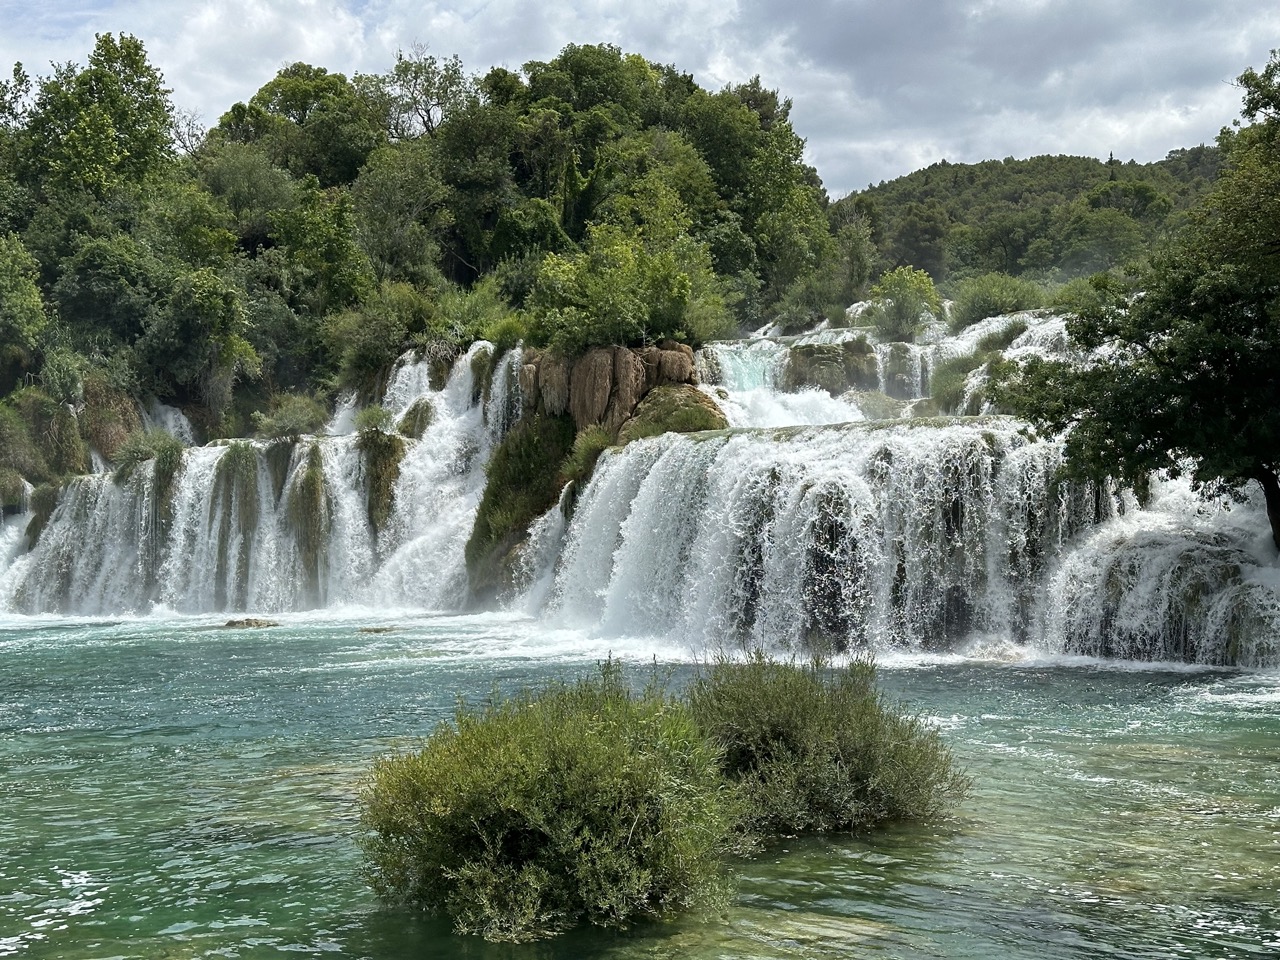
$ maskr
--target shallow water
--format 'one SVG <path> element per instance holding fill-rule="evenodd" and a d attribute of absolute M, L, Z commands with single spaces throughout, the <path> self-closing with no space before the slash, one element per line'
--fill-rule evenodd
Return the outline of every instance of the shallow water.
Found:
<path fill-rule="evenodd" d="M 583 932 L 549 944 L 513 948 L 453 937 L 440 922 L 379 906 L 361 880 L 353 797 L 372 757 L 411 744 L 451 712 L 455 699 L 590 670 L 604 656 L 673 665 L 675 683 L 688 674 L 690 654 L 666 641 L 592 639 L 509 615 L 429 617 L 356 612 L 290 617 L 271 630 L 224 630 L 216 619 L 163 616 L 126 620 L 0 619 L 0 956 L 79 958 L 269 957 L 310 952 L 338 957 L 615 958 L 786 958 L 867 955 L 908 958 L 1271 957 L 1280 948 L 1280 675 L 1028 658 L 1019 651 L 985 651 L 986 658 L 881 659 L 881 684 L 938 723 L 977 783 L 954 821 L 926 828 L 900 828 L 868 839 L 792 842 L 742 864 L 738 895 L 724 915 L 614 933 Z"/>

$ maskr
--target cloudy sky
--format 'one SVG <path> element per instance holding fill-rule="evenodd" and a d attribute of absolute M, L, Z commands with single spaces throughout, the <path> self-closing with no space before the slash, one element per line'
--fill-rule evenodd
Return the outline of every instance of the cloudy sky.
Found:
<path fill-rule="evenodd" d="M 388 70 L 397 49 L 421 42 L 439 57 L 457 53 L 472 72 L 551 58 L 565 44 L 607 42 L 692 73 L 700 84 L 712 89 L 756 75 L 794 101 L 792 119 L 833 198 L 945 158 L 954 162 L 1062 153 L 1154 161 L 1174 148 L 1208 142 L 1239 113 L 1240 93 L 1231 82 L 1247 66 L 1261 67 L 1280 40 L 1280 5 L 1269 0 L 654 0 L 564 0 L 554 3 L 525 0 L 201 0 L 0 0 L 0 68 L 21 60 L 32 74 L 46 74 L 50 61 L 84 61 L 96 32 L 130 32 L 139 37 L 172 88 L 174 101 L 212 123 L 232 102 L 246 99 L 285 63 L 301 60 L 350 74 Z"/>

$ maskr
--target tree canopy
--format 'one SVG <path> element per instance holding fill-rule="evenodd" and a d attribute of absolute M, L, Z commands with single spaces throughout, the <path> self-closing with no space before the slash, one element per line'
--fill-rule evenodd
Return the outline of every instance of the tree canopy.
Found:
<path fill-rule="evenodd" d="M 1186 229 L 1160 248 L 1126 285 L 1100 277 L 1094 282 L 1102 296 L 1068 322 L 1068 330 L 1088 358 L 1080 363 L 1032 359 L 1010 374 L 1001 390 L 1006 401 L 1043 428 L 1065 432 L 1068 461 L 1074 472 L 1091 476 L 1114 475 L 1142 489 L 1150 472 L 1189 473 L 1201 488 L 1233 490 L 1254 479 L 1265 492 L 1273 538 L 1280 549 L 1280 369 L 1280 112 L 1280 56 L 1274 53 L 1264 71 L 1241 74 L 1246 126 L 1225 129 L 1218 140 L 1226 164 L 1216 186 L 1191 213 Z"/>

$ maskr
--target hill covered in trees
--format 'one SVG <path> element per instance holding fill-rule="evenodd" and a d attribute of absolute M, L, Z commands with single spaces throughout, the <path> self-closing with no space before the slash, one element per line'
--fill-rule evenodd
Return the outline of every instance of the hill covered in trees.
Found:
<path fill-rule="evenodd" d="M 396 357 L 410 347 L 447 360 L 481 337 L 504 347 L 520 340 L 571 357 L 600 344 L 698 343 L 775 320 L 794 330 L 824 318 L 844 323 L 844 307 L 871 292 L 893 289 L 894 268 L 916 266 L 944 285 L 993 271 L 1056 282 L 1136 258 L 1176 223 L 1218 170 L 1215 148 L 1193 148 L 1148 165 L 1056 156 L 965 165 L 942 163 L 833 203 L 803 157 L 804 141 L 789 121 L 790 101 L 755 78 L 712 92 L 681 71 L 608 46 L 567 46 L 554 60 L 478 74 L 419 49 L 401 53 L 386 73 L 350 77 L 301 62 L 286 67 L 206 131 L 179 112 L 137 38 L 104 34 L 83 65 L 65 64 L 33 79 L 18 64 L 0 91 L 0 500 L 13 504 L 26 481 L 47 484 L 89 469 L 92 453 L 116 464 L 153 454 L 138 412 L 154 399 L 183 409 L 206 438 L 293 435 L 318 430 L 341 391 L 372 398 Z"/>
<path fill-rule="evenodd" d="M 1062 280 L 1107 269 L 1147 254 L 1155 240 L 1182 225 L 1186 213 L 1217 178 L 1221 163 L 1218 147 L 1202 146 L 1172 151 L 1164 160 L 1146 164 L 1070 156 L 1048 156 L 957 164 L 944 161 L 847 197 L 833 206 L 832 218 L 860 216 L 869 222 L 883 266 L 911 265 L 928 271 L 937 282 L 995 271 L 1047 280 Z"/>

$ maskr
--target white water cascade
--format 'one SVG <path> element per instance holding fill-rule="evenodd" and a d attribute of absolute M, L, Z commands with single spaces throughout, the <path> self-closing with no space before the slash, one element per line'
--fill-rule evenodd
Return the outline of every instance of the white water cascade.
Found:
<path fill-rule="evenodd" d="M 1057 654 L 1280 666 L 1280 572 L 1260 496 L 1239 504 L 1203 502 L 1184 483 L 1157 479 L 1146 506 L 1106 488 L 1062 481 L 1059 444 L 1029 439 L 1022 423 L 1002 416 L 911 419 L 939 364 L 972 355 L 959 408 L 985 409 L 985 369 L 978 359 L 1002 342 L 1005 356 L 1071 356 L 1062 318 L 1033 313 L 991 318 L 954 336 L 933 328 L 920 344 L 854 344 L 858 391 L 788 389 L 793 348 L 837 366 L 864 330 L 826 329 L 802 336 L 710 344 L 697 357 L 702 389 L 727 413 L 730 431 L 652 437 L 603 454 L 584 489 L 567 488 L 558 505 L 532 525 L 515 574 L 524 590 L 505 599 L 513 609 L 603 636 L 658 635 L 709 647 L 747 642 L 793 648 L 994 649 L 1014 642 Z M 492 345 L 481 343 L 452 361 L 401 358 L 381 395 L 397 434 L 359 435 L 354 398 L 342 403 L 323 436 L 280 441 L 233 441 L 186 449 L 172 476 L 147 462 L 127 476 L 104 472 L 71 480 L 50 513 L 47 487 L 0 518 L 0 610 L 21 613 L 117 614 L 163 608 L 184 612 L 304 610 L 344 605 L 459 610 L 470 602 L 464 550 L 485 487 L 484 464 L 522 412 L 520 349 L 494 360 Z M 876 384 L 894 397 L 866 423 L 858 406 Z M 37 547 L 26 553 L 26 530 L 44 524 Z"/>
<path fill-rule="evenodd" d="M 77 478 L 64 491 L 34 550 L 0 567 L 0 605 L 17 611 L 98 614 L 145 611 L 158 604 L 182 612 L 239 611 L 271 612 L 346 604 L 398 605 L 422 608 L 457 607 L 466 597 L 466 574 L 461 555 L 483 489 L 485 460 L 519 409 L 517 352 L 492 369 L 490 344 L 478 343 L 454 367 L 440 388 L 432 386 L 430 364 L 405 356 L 393 371 L 384 403 L 397 422 L 416 406 L 428 409 L 421 440 L 404 439 L 390 514 L 380 530 L 375 528 L 369 505 L 371 459 L 355 434 L 276 441 L 238 441 L 188 449 L 171 479 L 158 475 L 155 462 L 144 463 L 127 478 L 101 474 Z"/>

